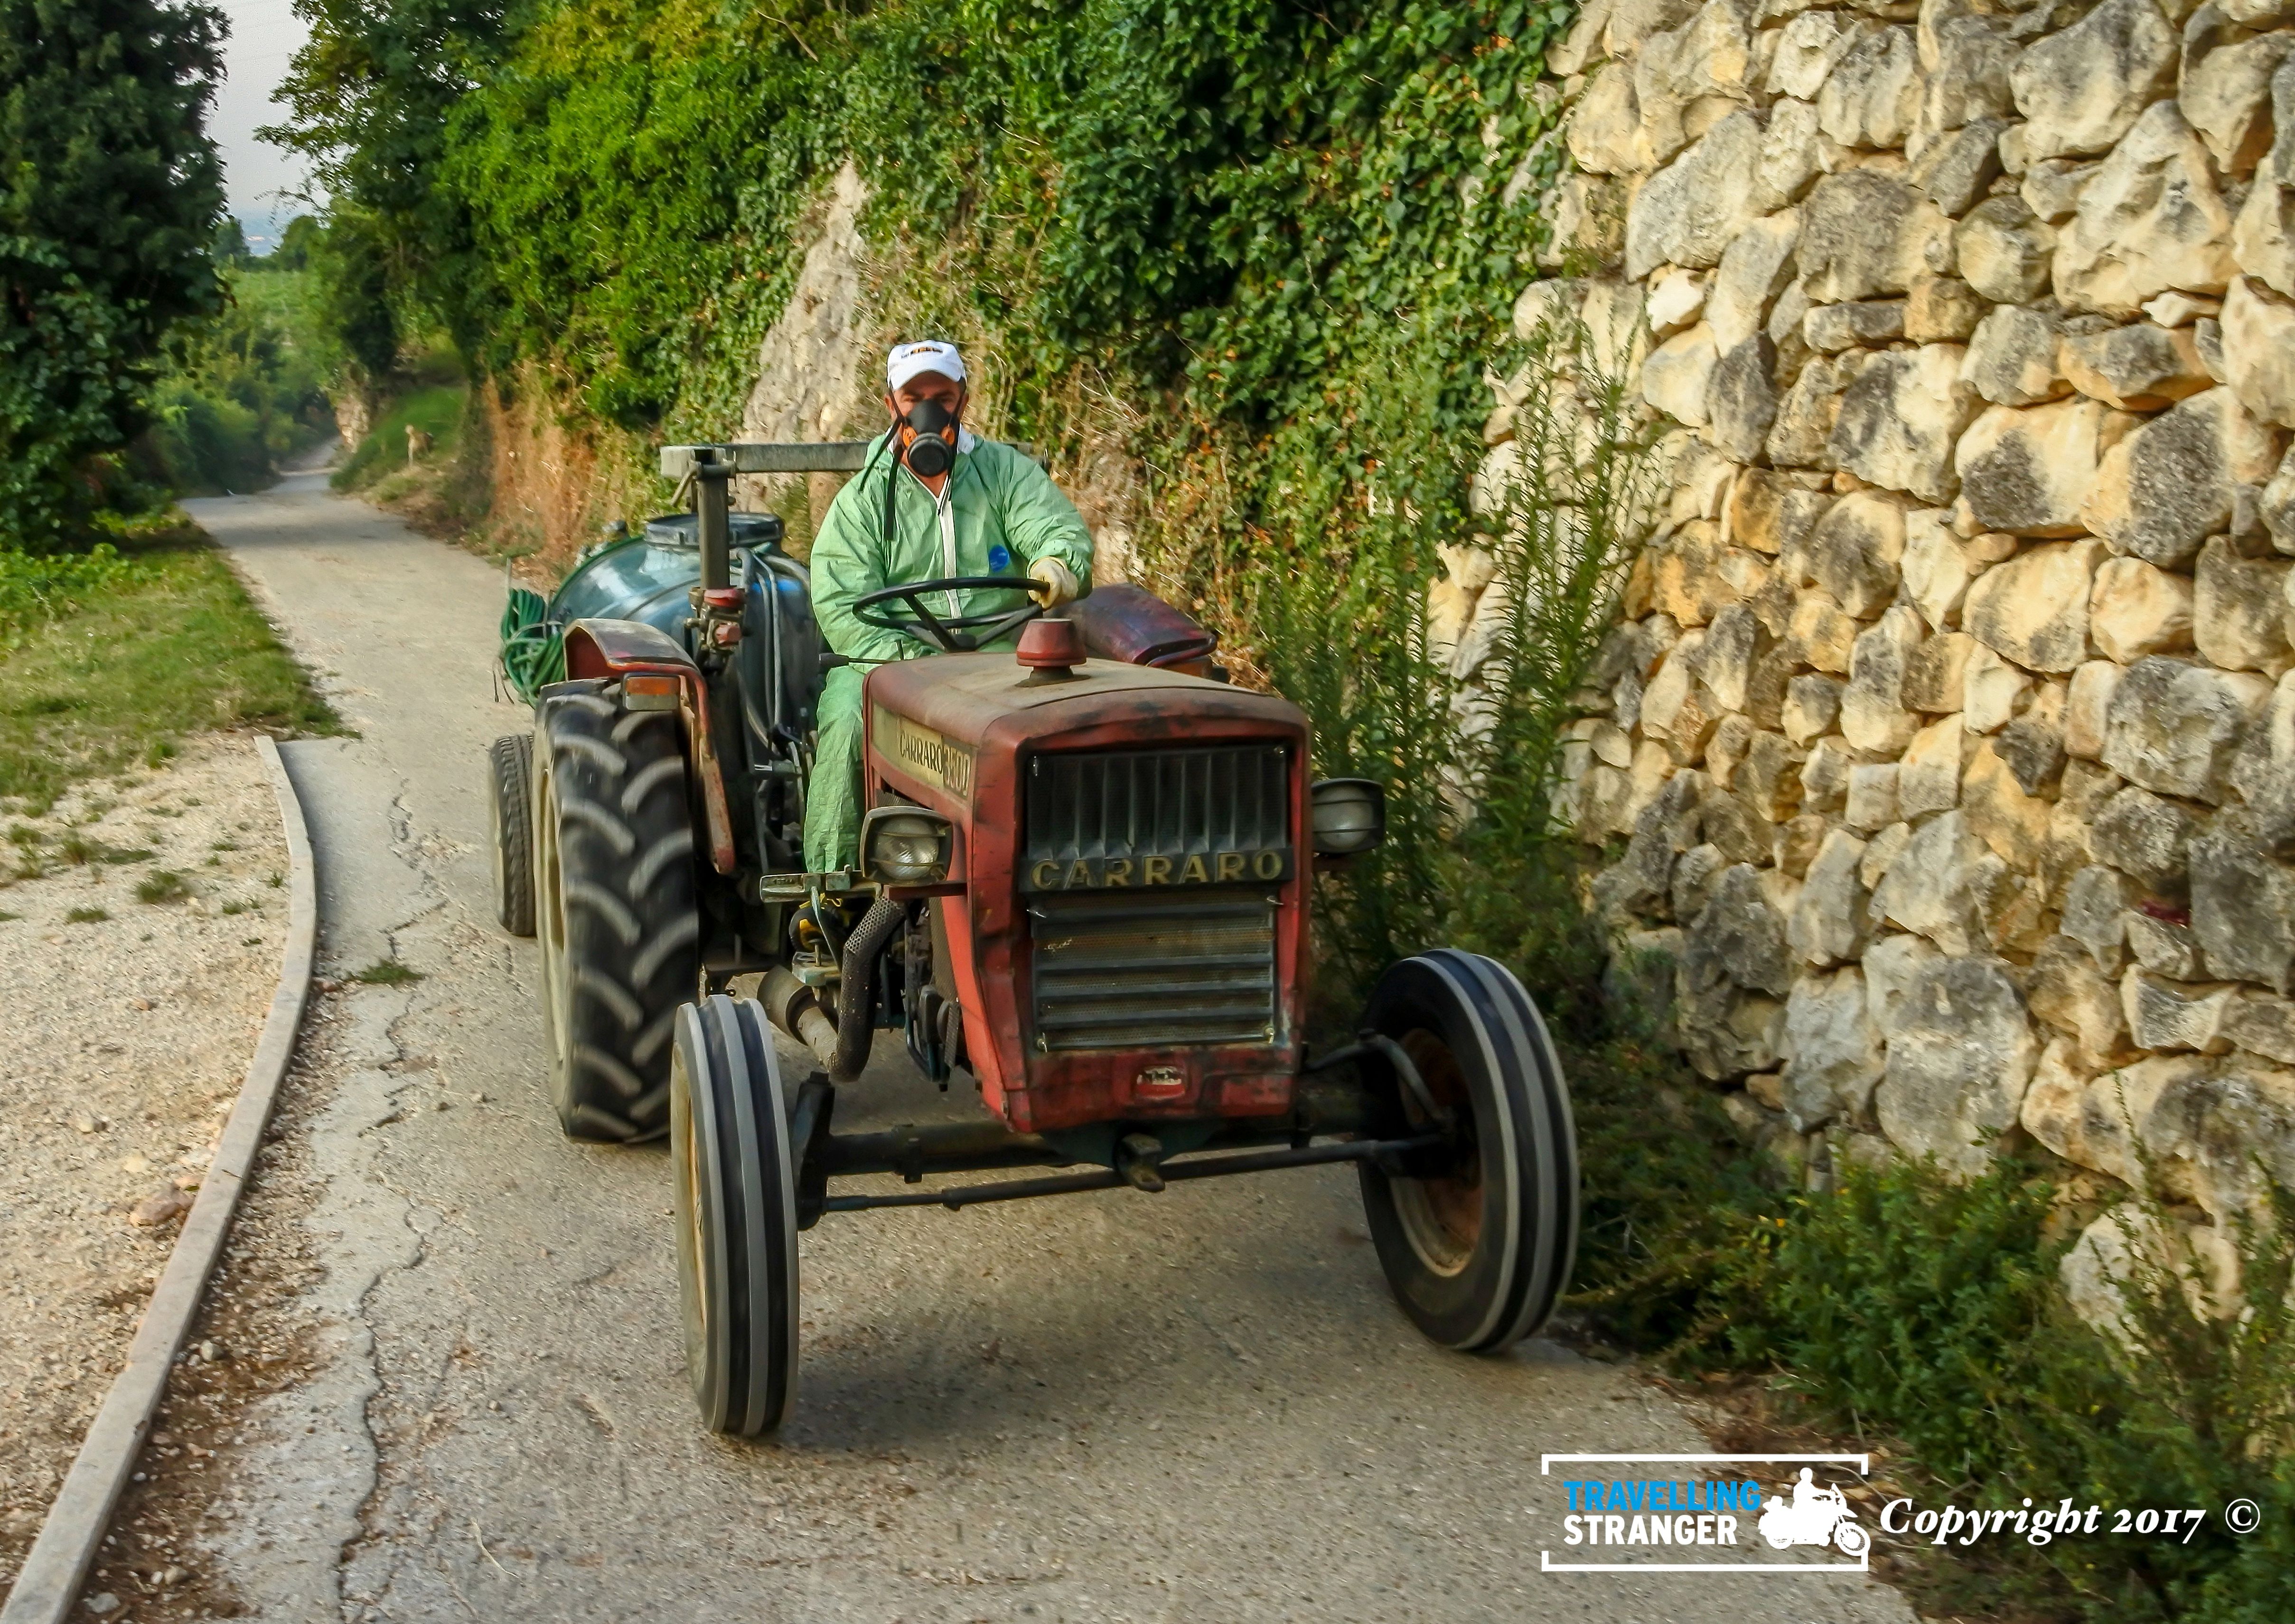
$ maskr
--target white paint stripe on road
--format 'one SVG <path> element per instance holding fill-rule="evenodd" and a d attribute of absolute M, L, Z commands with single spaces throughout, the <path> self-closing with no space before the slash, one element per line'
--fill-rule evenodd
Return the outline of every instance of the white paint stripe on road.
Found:
<path fill-rule="evenodd" d="M 312 851 L 299 800 L 273 739 L 260 735 L 256 741 L 278 800 L 290 861 L 289 931 L 280 976 L 264 1026 L 215 1155 L 129 1348 L 126 1363 L 93 1422 L 0 1614 L 0 1624 L 62 1624 L 78 1595 L 141 1449 L 225 1238 L 292 1055 L 313 975 L 317 908 Z"/>

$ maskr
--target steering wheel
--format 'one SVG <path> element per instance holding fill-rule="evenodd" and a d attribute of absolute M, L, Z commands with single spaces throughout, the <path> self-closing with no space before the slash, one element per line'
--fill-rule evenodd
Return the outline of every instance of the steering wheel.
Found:
<path fill-rule="evenodd" d="M 935 615 L 923 600 L 927 593 L 992 589 L 1025 594 L 1036 591 L 1039 583 L 1023 576 L 993 575 L 938 578 L 888 587 L 867 593 L 853 600 L 853 612 L 864 624 L 914 637 L 944 652 L 974 652 L 1044 613 L 1042 604 L 1033 600 L 1014 610 L 956 616 Z M 915 614 L 913 620 L 872 612 L 878 605 L 902 601 Z"/>

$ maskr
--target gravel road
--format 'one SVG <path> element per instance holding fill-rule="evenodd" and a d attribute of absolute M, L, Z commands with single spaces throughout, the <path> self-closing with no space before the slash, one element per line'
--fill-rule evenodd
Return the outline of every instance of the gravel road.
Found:
<path fill-rule="evenodd" d="M 684 1386 L 663 1152 L 579 1147 L 558 1135 L 543 1096 L 533 951 L 491 925 L 479 767 L 486 741 L 524 722 L 489 683 L 499 573 L 303 479 L 261 496 L 190 504 L 251 576 L 360 736 L 288 747 L 319 853 L 323 960 L 337 971 L 393 958 L 421 980 L 343 989 L 323 1000 L 213 1322 L 271 1357 L 260 1380 L 188 1382 L 178 1410 L 220 1453 L 157 1459 L 120 1526 L 107 1584 L 134 1618 L 668 1620 L 1909 1620 L 1895 1594 L 1857 1575 L 1552 1575 L 1561 1498 L 1541 1451 L 1696 1451 L 1709 1447 L 1682 1409 L 1631 1375 L 1539 1341 L 1499 1359 L 1470 1360 L 1431 1349 L 1391 1305 L 1347 1174 L 1335 1169 L 997 1208 L 829 1220 L 804 1238 L 804 1373 L 796 1417 L 778 1444 L 733 1445 L 699 1432 Z M 901 1065 L 885 1065 L 838 1104 L 881 1123 L 922 1119 L 946 1107 Z M 163 1562 L 180 1569 L 164 1602 L 147 1578 Z"/>
<path fill-rule="evenodd" d="M 235 1094 L 275 985 L 286 925 L 285 850 L 269 778 L 249 735 L 195 735 L 174 763 L 78 785 L 43 816 L 10 815 L 0 854 L 0 1591 L 3 1595 L 120 1361 Z"/>

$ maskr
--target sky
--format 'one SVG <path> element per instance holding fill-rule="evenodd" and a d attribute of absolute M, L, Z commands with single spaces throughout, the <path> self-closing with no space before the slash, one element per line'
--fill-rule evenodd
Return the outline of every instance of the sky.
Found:
<path fill-rule="evenodd" d="M 257 139 L 256 127 L 282 119 L 286 110 L 269 100 L 308 32 L 288 0 L 209 0 L 228 16 L 232 28 L 225 46 L 227 78 L 209 113 L 209 128 L 225 164 L 228 210 L 239 218 L 256 254 L 267 252 L 288 220 L 311 206 L 280 195 L 303 187 L 308 170 L 304 159 Z"/>

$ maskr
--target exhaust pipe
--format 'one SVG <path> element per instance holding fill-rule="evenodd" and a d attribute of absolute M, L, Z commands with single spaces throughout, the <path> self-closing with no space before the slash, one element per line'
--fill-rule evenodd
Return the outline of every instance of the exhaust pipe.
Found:
<path fill-rule="evenodd" d="M 776 967 L 768 973 L 761 989 L 762 1001 L 773 1025 L 807 1049 L 825 1069 L 835 1066 L 837 1052 L 837 1028 L 821 1009 L 813 989 L 798 980 L 786 967 Z"/>
<path fill-rule="evenodd" d="M 906 918 L 906 904 L 881 896 L 846 940 L 834 1021 L 821 1008 L 817 995 L 783 966 L 770 971 L 762 989 L 768 1016 L 777 1027 L 804 1045 L 826 1068 L 833 1082 L 855 1081 L 866 1065 L 872 1045 L 876 965 L 884 948 Z"/>

